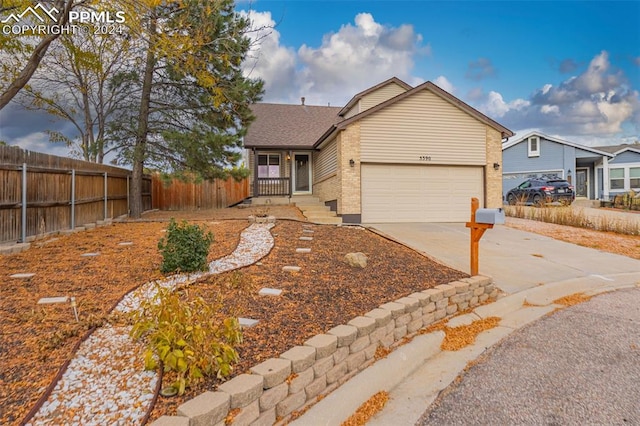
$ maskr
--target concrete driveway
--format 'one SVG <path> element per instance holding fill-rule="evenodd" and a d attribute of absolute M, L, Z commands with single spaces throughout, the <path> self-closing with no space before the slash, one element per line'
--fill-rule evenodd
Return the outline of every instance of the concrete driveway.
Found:
<path fill-rule="evenodd" d="M 640 271 L 640 261 L 622 256 L 555 240 L 551 238 L 499 225 L 486 231 L 480 242 L 479 273 L 493 277 L 498 288 L 508 293 L 515 293 L 544 284 L 586 278 L 593 280 L 601 280 L 615 284 L 628 282 L 633 283 Z M 366 224 L 386 236 L 401 242 L 453 268 L 469 273 L 470 230 L 462 223 L 397 223 L 393 224 Z"/>

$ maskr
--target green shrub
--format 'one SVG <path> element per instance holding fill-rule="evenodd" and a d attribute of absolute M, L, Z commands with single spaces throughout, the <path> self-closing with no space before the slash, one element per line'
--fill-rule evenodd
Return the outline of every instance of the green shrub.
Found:
<path fill-rule="evenodd" d="M 234 347 L 242 341 L 241 328 L 236 318 L 223 318 L 219 313 L 221 307 L 209 304 L 199 297 L 192 300 L 186 300 L 179 292 L 158 286 L 155 298 L 143 302 L 141 309 L 133 314 L 134 323 L 131 334 L 134 339 L 147 338 L 148 342 L 144 357 L 146 369 L 155 370 L 159 360 L 169 380 L 175 378 L 172 385 L 181 396 L 188 386 L 201 380 L 205 376 L 215 376 L 222 378 L 229 376 L 239 358 Z"/>
<path fill-rule="evenodd" d="M 207 258 L 210 246 L 214 238 L 211 232 L 205 233 L 204 228 L 197 225 L 191 225 L 184 221 L 179 225 L 172 217 L 165 236 L 158 242 L 158 248 L 161 252 L 163 257 L 161 268 L 161 273 L 180 272 L 189 272 L 204 271 L 208 269 Z"/>

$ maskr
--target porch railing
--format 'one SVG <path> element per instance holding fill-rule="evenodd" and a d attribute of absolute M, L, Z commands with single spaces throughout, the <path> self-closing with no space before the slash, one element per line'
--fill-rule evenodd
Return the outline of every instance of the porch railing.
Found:
<path fill-rule="evenodd" d="M 290 178 L 286 177 L 280 178 L 257 178 L 257 184 L 255 189 L 254 187 L 255 196 L 283 196 L 290 195 Z"/>

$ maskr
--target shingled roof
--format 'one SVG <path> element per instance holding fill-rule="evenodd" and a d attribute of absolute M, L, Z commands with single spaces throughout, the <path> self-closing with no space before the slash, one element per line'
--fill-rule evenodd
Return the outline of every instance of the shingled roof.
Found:
<path fill-rule="evenodd" d="M 325 131 L 342 119 L 338 115 L 341 107 L 298 105 L 263 103 L 258 103 L 251 106 L 252 111 L 256 118 L 254 122 L 249 126 L 248 132 L 244 139 L 244 147 L 249 148 L 307 149 L 312 148 L 314 144 Z"/>

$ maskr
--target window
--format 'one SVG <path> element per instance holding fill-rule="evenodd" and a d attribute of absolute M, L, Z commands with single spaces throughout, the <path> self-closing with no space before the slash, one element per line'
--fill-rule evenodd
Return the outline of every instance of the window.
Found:
<path fill-rule="evenodd" d="M 633 189 L 639 189 L 640 187 L 640 167 L 631 167 L 629 168 L 630 180 L 630 188 Z"/>
<path fill-rule="evenodd" d="M 275 178 L 280 177 L 280 154 L 258 154 L 258 178 Z"/>
<path fill-rule="evenodd" d="M 610 189 L 614 190 L 619 189 L 624 189 L 624 168 L 616 168 L 614 169 L 610 169 L 609 171 Z"/>
<path fill-rule="evenodd" d="M 528 138 L 528 156 L 531 157 L 536 157 L 540 156 L 540 144 L 539 137 L 532 137 Z"/>

